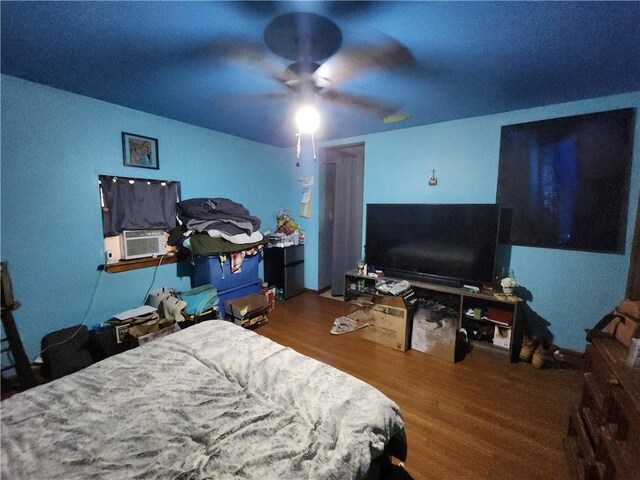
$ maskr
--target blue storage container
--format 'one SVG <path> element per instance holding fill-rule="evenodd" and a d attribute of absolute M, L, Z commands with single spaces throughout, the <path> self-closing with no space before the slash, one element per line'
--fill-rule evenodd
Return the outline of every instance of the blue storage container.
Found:
<path fill-rule="evenodd" d="M 224 291 L 219 291 L 218 293 L 219 303 L 218 307 L 221 319 L 226 319 L 225 311 L 224 306 L 225 301 L 236 298 L 242 297 L 248 295 L 252 293 L 259 293 L 260 291 L 261 281 L 258 279 L 256 282 L 234 288 Z"/>
<path fill-rule="evenodd" d="M 191 280 L 193 288 L 210 283 L 216 288 L 218 293 L 220 318 L 225 319 L 224 302 L 230 299 L 241 297 L 253 293 L 259 293 L 261 284 L 258 268 L 259 264 L 259 255 L 245 257 L 239 271 L 232 273 L 230 263 L 230 255 L 222 265 L 218 255 L 195 257 Z"/>
<path fill-rule="evenodd" d="M 195 287 L 207 284 L 211 284 L 218 290 L 219 294 L 224 291 L 255 283 L 260 281 L 258 268 L 259 264 L 259 255 L 245 257 L 241 265 L 240 271 L 233 273 L 231 272 L 230 255 L 221 266 L 219 255 L 211 255 L 209 256 L 201 256 L 194 259 L 192 278 L 192 287 Z"/>

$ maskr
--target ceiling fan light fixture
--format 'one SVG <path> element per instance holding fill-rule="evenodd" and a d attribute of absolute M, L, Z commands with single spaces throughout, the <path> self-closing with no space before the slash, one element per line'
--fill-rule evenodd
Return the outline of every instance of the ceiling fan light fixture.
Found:
<path fill-rule="evenodd" d="M 318 128 L 320 124 L 320 116 L 316 109 L 312 106 L 308 105 L 301 106 L 296 115 L 295 120 L 299 130 L 302 133 L 306 133 L 313 134 Z"/>

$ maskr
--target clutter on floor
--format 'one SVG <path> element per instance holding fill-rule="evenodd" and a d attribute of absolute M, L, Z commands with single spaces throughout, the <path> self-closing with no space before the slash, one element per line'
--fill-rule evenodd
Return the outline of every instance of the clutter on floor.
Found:
<path fill-rule="evenodd" d="M 522 362 L 529 363 L 536 369 L 562 368 L 563 369 L 579 369 L 583 367 L 583 362 L 582 355 L 578 352 L 564 351 L 556 345 L 549 345 L 544 341 L 536 337 L 531 338 L 525 335 L 522 341 L 519 357 Z"/>
<path fill-rule="evenodd" d="M 177 297 L 183 301 L 185 305 L 184 307 L 185 311 L 188 315 L 202 315 L 203 313 L 211 310 L 219 305 L 219 299 L 217 290 L 212 284 L 206 284 L 187 291 L 176 293 Z M 164 300 L 163 303 L 167 301 L 168 300 Z"/>
<path fill-rule="evenodd" d="M 407 322 L 407 309 L 402 298 L 391 296 L 383 297 L 379 296 L 373 298 L 373 302 L 364 302 L 354 310 L 343 317 L 336 318 L 330 332 L 335 334 L 351 332 L 357 332 L 358 336 L 382 345 L 402 351 L 406 351 L 409 347 L 409 326 Z"/>
<path fill-rule="evenodd" d="M 277 293 L 278 289 L 274 286 L 270 286 L 267 282 L 263 282 L 261 288 L 260 292 L 265 298 L 267 302 L 268 306 L 268 311 L 272 311 L 275 307 L 275 304 L 277 300 Z M 280 294 L 283 295 L 281 288 L 280 290 Z"/>
<path fill-rule="evenodd" d="M 411 348 L 453 363 L 456 359 L 456 346 L 458 335 L 458 312 L 455 308 L 456 298 L 449 295 L 442 294 L 431 298 L 421 298 L 416 301 L 414 313 L 411 340 Z"/>
<path fill-rule="evenodd" d="M 86 367 L 94 363 L 94 359 L 88 346 L 90 339 L 90 332 L 85 325 L 76 325 L 50 333 L 44 336 L 41 343 L 41 355 L 43 362 L 41 372 L 44 378 L 50 380 L 57 379 Z"/>
<path fill-rule="evenodd" d="M 350 332 L 369 326 L 369 322 L 366 320 L 349 318 L 348 316 L 342 316 L 337 318 L 336 318 L 331 329 L 330 333 L 336 335 Z"/>
<path fill-rule="evenodd" d="M 268 317 L 269 303 L 263 294 L 251 294 L 243 297 L 231 299 L 225 302 L 225 306 L 226 318 L 243 327 L 253 329 L 268 323 Z"/>
<path fill-rule="evenodd" d="M 105 321 L 104 325 L 112 328 L 115 338 L 117 344 L 124 344 L 119 350 L 141 345 L 153 340 L 169 334 L 180 329 L 179 327 L 175 328 L 176 323 L 174 319 L 169 319 L 160 316 L 157 308 L 146 305 L 115 314 L 111 319 Z M 170 302 L 171 295 L 166 297 L 162 300 L 161 304 L 166 301 Z"/>

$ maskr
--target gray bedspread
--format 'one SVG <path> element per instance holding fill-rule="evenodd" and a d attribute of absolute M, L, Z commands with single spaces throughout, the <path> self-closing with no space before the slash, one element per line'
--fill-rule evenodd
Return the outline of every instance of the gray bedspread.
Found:
<path fill-rule="evenodd" d="M 9 398 L 1 403 L 1 475 L 3 480 L 14 479 L 170 478 L 175 479 L 217 478 L 288 479 L 348 479 L 365 477 L 372 459 L 383 451 L 385 443 L 404 426 L 397 405 L 374 388 L 351 376 L 228 322 L 210 320 L 98 363 L 77 373 Z"/>

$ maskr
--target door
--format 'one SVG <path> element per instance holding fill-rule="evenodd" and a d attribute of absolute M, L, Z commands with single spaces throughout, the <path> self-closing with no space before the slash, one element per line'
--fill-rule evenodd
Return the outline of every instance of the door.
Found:
<path fill-rule="evenodd" d="M 323 288 L 330 285 L 332 295 L 344 295 L 344 275 L 346 271 L 356 268 L 358 260 L 362 254 L 363 191 L 364 187 L 364 143 L 330 148 L 326 150 L 325 160 L 321 166 L 321 172 L 324 202 L 320 228 L 319 269 L 319 287 Z"/>
<path fill-rule="evenodd" d="M 321 291 L 327 289 L 331 284 L 332 249 L 333 243 L 334 210 L 335 198 L 335 176 L 336 164 L 328 161 L 323 161 L 320 166 L 320 194 L 322 199 L 321 206 L 321 212 L 319 230 L 318 263 L 318 287 Z"/>
<path fill-rule="evenodd" d="M 640 200 L 639 198 L 637 209 L 632 247 L 628 272 L 628 277 L 626 294 L 626 298 L 633 300 L 640 300 Z"/>

